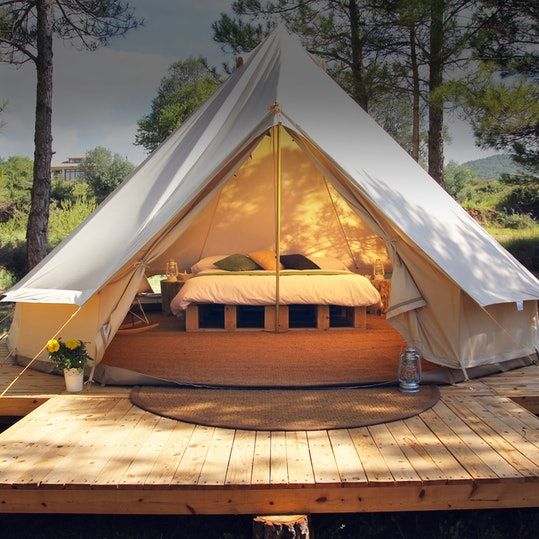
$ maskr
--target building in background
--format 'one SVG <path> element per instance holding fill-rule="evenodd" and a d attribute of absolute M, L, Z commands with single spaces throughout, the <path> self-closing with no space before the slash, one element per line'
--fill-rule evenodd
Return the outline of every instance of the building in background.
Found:
<path fill-rule="evenodd" d="M 78 175 L 79 173 L 78 168 L 80 164 L 84 158 L 84 156 L 73 156 L 68 158 L 60 164 L 52 165 L 51 168 L 51 173 L 52 179 L 69 180 L 74 180 L 78 179 Z"/>

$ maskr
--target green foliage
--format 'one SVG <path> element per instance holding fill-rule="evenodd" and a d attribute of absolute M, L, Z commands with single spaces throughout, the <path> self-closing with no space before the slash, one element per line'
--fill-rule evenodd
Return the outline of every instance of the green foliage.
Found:
<path fill-rule="evenodd" d="M 79 199 L 88 199 L 93 197 L 93 191 L 89 184 L 84 181 L 78 180 L 66 180 L 57 179 L 52 180 L 51 191 L 51 202 L 60 203 L 67 201 L 75 202 Z"/>
<path fill-rule="evenodd" d="M 0 291 L 4 291 L 8 289 L 13 286 L 17 282 L 17 278 L 14 273 L 8 270 L 4 267 L 0 265 Z M 2 331 L 0 328 L 0 333 Z M 1 313 L 0 316 L 1 318 Z"/>
<path fill-rule="evenodd" d="M 500 202 L 497 208 L 507 213 L 518 213 L 531 215 L 534 219 L 539 220 L 539 180 L 535 183 L 531 183 L 522 185 L 518 185 L 511 190 Z"/>
<path fill-rule="evenodd" d="M 446 166 L 444 170 L 444 186 L 448 193 L 460 202 L 470 199 L 473 195 L 475 188 L 475 182 L 477 181 L 477 177 L 474 171 L 464 165 L 458 165 L 455 161 L 450 161 Z"/>
<path fill-rule="evenodd" d="M 89 185 L 99 203 L 103 200 L 134 170 L 134 165 L 117 153 L 113 154 L 110 150 L 102 146 L 98 146 L 92 150 L 88 151 L 85 157 L 82 161 L 79 167 L 80 178 Z M 83 189 L 80 185 L 78 189 Z"/>
<path fill-rule="evenodd" d="M 14 214 L 14 210 L 24 210 L 28 208 L 30 203 L 30 191 L 33 179 L 33 160 L 22 156 L 12 156 L 7 159 L 0 161 L 0 221 L 4 221 Z"/>
<path fill-rule="evenodd" d="M 141 118 L 138 122 L 135 144 L 143 146 L 147 151 L 152 151 L 184 122 L 186 118 L 212 95 L 221 82 L 214 69 L 209 66 L 206 59 L 202 57 L 191 57 L 186 60 L 177 62 L 170 66 L 167 73 L 161 81 L 157 95 L 152 101 L 151 112 Z"/>
<path fill-rule="evenodd" d="M 67 200 L 52 208 L 49 221 L 49 242 L 52 247 L 56 245 L 66 237 L 88 217 L 96 208 L 96 201 L 92 198 L 89 199 L 81 198 L 74 202 Z"/>
<path fill-rule="evenodd" d="M 70 339 L 65 342 L 60 338 L 58 339 L 52 339 L 48 341 L 47 346 L 49 353 L 49 357 L 55 364 L 57 368 L 61 370 L 68 369 L 74 369 L 83 370 L 91 358 L 88 354 L 85 343 L 76 339 Z"/>

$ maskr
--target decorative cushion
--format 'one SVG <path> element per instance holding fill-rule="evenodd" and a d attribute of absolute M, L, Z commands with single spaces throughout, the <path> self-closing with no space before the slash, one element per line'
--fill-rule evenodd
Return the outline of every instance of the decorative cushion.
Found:
<path fill-rule="evenodd" d="M 320 269 L 330 271 L 347 271 L 348 267 L 344 263 L 338 259 L 330 257 L 308 257 L 313 263 L 317 264 Z"/>
<path fill-rule="evenodd" d="M 211 256 L 203 258 L 196 263 L 191 268 L 192 273 L 196 273 L 207 270 L 216 270 L 215 262 L 216 262 L 228 256 L 223 254 L 224 255 L 219 255 Z"/>
<path fill-rule="evenodd" d="M 247 256 L 240 254 L 234 254 L 229 256 L 214 263 L 218 268 L 228 271 L 248 271 L 257 270 L 261 269 L 259 265 Z"/>
<path fill-rule="evenodd" d="M 257 251 L 249 252 L 248 255 L 251 259 L 259 265 L 262 269 L 270 271 L 276 271 L 276 253 L 271 250 L 259 250 Z M 283 264 L 280 264 L 280 269 L 284 269 Z"/>
<path fill-rule="evenodd" d="M 284 265 L 285 269 L 307 270 L 316 269 L 320 269 L 320 267 L 304 255 L 300 254 L 291 254 L 287 255 L 282 255 L 280 258 L 281 263 Z"/>

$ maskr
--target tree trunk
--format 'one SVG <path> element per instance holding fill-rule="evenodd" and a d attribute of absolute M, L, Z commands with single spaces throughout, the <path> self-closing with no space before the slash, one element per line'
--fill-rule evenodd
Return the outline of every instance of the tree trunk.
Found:
<path fill-rule="evenodd" d="M 360 31 L 360 26 L 361 22 L 359 12 L 357 0 L 349 0 L 349 6 L 350 32 L 351 42 L 352 62 L 353 96 L 356 102 L 368 113 L 368 94 L 365 83 L 363 60 L 363 46 Z"/>
<path fill-rule="evenodd" d="M 37 53 L 36 64 L 37 80 L 35 126 L 34 178 L 31 194 L 31 203 L 27 231 L 27 269 L 31 270 L 46 256 L 48 243 L 48 228 L 51 182 L 51 174 L 50 170 L 52 155 L 52 92 L 53 88 L 52 11 L 52 0 L 37 0 L 37 32 L 36 41 Z"/>
<path fill-rule="evenodd" d="M 253 539 L 309 539 L 310 535 L 309 526 L 309 520 L 307 515 L 279 515 L 273 516 L 256 517 L 253 521 Z"/>
<path fill-rule="evenodd" d="M 443 30 L 444 0 L 432 0 L 431 7 L 430 44 L 429 69 L 429 121 L 428 144 L 428 169 L 429 173 L 438 183 L 443 184 L 443 121 L 444 117 L 443 102 L 441 99 L 433 99 L 434 92 L 443 84 Z"/>
<path fill-rule="evenodd" d="M 410 27 L 410 51 L 412 74 L 412 78 L 413 92 L 412 96 L 413 100 L 412 117 L 412 145 L 411 156 L 417 161 L 419 161 L 420 129 L 420 91 L 419 72 L 416 47 L 416 28 L 414 22 Z"/>

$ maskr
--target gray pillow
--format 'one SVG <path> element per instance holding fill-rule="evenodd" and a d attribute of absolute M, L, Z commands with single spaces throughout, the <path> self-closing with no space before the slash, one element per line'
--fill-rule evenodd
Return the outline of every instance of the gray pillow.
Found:
<path fill-rule="evenodd" d="M 247 271 L 258 270 L 262 268 L 257 264 L 249 257 L 241 254 L 234 254 L 213 263 L 214 265 L 223 270 L 230 271 Z"/>

